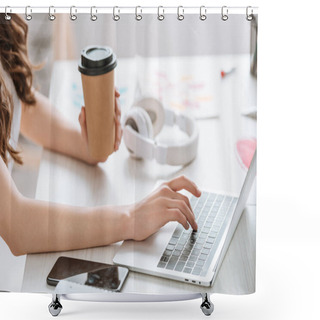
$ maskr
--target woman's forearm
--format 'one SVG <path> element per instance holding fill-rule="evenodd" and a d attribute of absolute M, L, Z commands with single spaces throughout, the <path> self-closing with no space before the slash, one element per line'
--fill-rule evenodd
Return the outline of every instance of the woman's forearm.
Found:
<path fill-rule="evenodd" d="M 83 207 L 76 207 L 33 200 L 21 197 L 11 214 L 11 226 L 9 243 L 9 247 L 15 255 L 19 255 L 29 253 L 72 250 L 106 245 L 130 238 L 130 230 L 131 230 L 128 207 L 124 206 L 109 206 L 89 208 Z"/>
<path fill-rule="evenodd" d="M 131 206 L 111 206 L 89 207 L 79 207 L 29 199 L 20 194 L 15 185 L 2 159 L 0 157 L 0 235 L 5 241 L 14 255 L 19 255 L 31 253 L 72 250 L 107 245 L 118 241 L 132 238 L 133 223 L 130 213 Z"/>
<path fill-rule="evenodd" d="M 37 92 L 35 92 L 36 102 L 36 106 L 28 106 L 24 105 L 22 106 L 21 131 L 26 137 L 38 144 L 46 148 L 90 163 L 90 159 L 81 135 L 80 127 L 75 124 L 68 121 L 54 108 L 52 106 L 48 98 Z"/>

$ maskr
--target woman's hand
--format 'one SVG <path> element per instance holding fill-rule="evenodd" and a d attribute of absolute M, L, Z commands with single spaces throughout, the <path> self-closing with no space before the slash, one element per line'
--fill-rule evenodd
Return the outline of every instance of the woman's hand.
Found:
<path fill-rule="evenodd" d="M 114 119 L 115 123 L 115 134 L 114 151 L 117 151 L 119 148 L 123 132 L 120 121 L 121 121 L 121 110 L 119 100 L 120 94 L 115 88 L 115 115 Z M 88 139 L 86 122 L 85 107 L 82 107 L 79 116 L 79 124 L 80 122 L 82 140 L 85 145 L 87 152 L 88 159 L 87 162 L 91 164 L 97 164 L 97 161 L 96 161 L 90 157 L 88 146 Z"/>
<path fill-rule="evenodd" d="M 114 148 L 116 152 L 118 150 L 120 145 L 123 132 L 121 125 L 121 111 L 119 99 L 120 95 L 116 88 L 115 91 L 115 119 L 114 117 L 115 123 L 115 143 Z"/>
<path fill-rule="evenodd" d="M 181 176 L 164 183 L 151 194 L 141 201 L 129 207 L 129 218 L 130 222 L 129 227 L 129 238 L 131 239 L 140 241 L 145 239 L 157 231 L 169 221 L 176 221 L 182 224 L 185 229 L 189 229 L 189 224 L 195 230 L 197 230 L 197 226 L 193 212 L 188 198 L 177 191 L 184 189 L 188 191 L 198 198 L 201 194 L 201 192 L 195 184 L 184 176 Z"/>

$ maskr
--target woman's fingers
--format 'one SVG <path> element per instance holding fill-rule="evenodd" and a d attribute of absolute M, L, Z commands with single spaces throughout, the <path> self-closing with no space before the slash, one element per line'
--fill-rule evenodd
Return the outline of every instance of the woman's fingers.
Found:
<path fill-rule="evenodd" d="M 164 197 L 170 198 L 171 199 L 175 199 L 182 200 L 187 204 L 191 211 L 192 211 L 192 208 L 190 204 L 189 198 L 178 192 L 173 191 L 167 184 L 163 184 L 161 188 L 160 189 L 160 195 Z"/>
<path fill-rule="evenodd" d="M 186 204 L 190 209 L 193 215 L 194 215 L 192 209 L 190 202 L 188 197 L 178 192 L 174 192 L 173 190 L 173 199 L 176 199 L 184 201 Z"/>
<path fill-rule="evenodd" d="M 192 213 L 193 213 L 191 205 L 188 197 L 178 192 L 173 191 L 168 185 L 167 183 L 163 183 L 151 196 L 153 198 L 164 197 L 170 199 L 172 199 L 183 200 L 190 209 Z"/>
<path fill-rule="evenodd" d="M 115 98 L 115 117 L 116 115 L 119 119 L 121 116 L 121 110 L 120 103 L 118 98 Z"/>
<path fill-rule="evenodd" d="M 116 152 L 119 148 L 123 132 L 122 128 L 120 124 L 121 123 L 116 124 L 116 132 L 115 143 L 114 148 Z"/>
<path fill-rule="evenodd" d="M 120 95 L 116 89 L 115 94 L 115 120 L 116 130 L 115 135 L 116 133 L 115 142 L 114 148 L 116 152 L 119 148 L 123 132 L 121 125 L 121 113 L 119 100 L 118 98 Z"/>
<path fill-rule="evenodd" d="M 79 121 L 81 128 L 81 134 L 83 138 L 86 142 L 88 142 L 87 129 L 86 122 L 85 107 L 82 107 L 79 116 Z"/>
<path fill-rule="evenodd" d="M 170 221 L 176 221 L 180 223 L 187 231 L 189 227 L 187 220 L 185 216 L 180 210 L 181 209 L 175 208 L 170 208 L 166 210 Z"/>
<path fill-rule="evenodd" d="M 179 191 L 183 189 L 187 190 L 195 196 L 198 197 L 201 195 L 201 192 L 196 185 L 196 184 L 184 176 L 180 176 L 178 177 L 173 179 L 166 183 L 173 191 Z"/>
<path fill-rule="evenodd" d="M 166 199 L 166 198 L 162 201 L 166 201 L 166 204 L 167 208 L 172 209 L 179 209 L 181 213 L 185 216 L 187 220 L 193 229 L 193 230 L 197 230 L 198 227 L 193 213 L 186 203 L 182 200 L 170 199 Z"/>
<path fill-rule="evenodd" d="M 120 123 L 121 116 L 121 112 L 120 103 L 118 98 L 115 98 L 115 117 Z"/>

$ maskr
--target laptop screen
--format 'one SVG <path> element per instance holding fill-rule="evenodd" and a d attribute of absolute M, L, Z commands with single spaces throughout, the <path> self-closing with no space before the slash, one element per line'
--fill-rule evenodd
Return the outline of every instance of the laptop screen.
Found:
<path fill-rule="evenodd" d="M 240 193 L 232 219 L 231 219 L 229 227 L 227 228 L 227 232 L 220 257 L 216 267 L 219 268 L 221 264 L 232 239 L 235 231 L 237 227 L 248 198 L 254 181 L 256 176 L 257 164 L 257 149 L 256 149 L 253 156 L 246 176 Z"/>

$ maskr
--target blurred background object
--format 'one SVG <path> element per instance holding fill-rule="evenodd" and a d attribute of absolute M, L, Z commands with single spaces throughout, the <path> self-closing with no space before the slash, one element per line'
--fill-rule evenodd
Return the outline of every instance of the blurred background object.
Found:
<path fill-rule="evenodd" d="M 251 72 L 256 78 L 257 76 L 257 47 L 258 27 L 258 17 L 257 15 L 253 15 L 253 18 L 251 22 L 251 33 L 250 42 L 251 64 Z"/>

